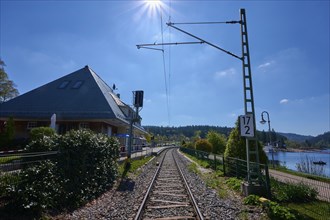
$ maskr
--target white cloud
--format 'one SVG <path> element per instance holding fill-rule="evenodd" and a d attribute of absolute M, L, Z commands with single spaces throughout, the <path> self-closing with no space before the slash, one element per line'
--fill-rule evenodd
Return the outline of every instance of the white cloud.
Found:
<path fill-rule="evenodd" d="M 216 72 L 214 75 L 215 79 L 219 79 L 220 78 L 232 76 L 236 74 L 236 70 L 233 68 L 232 68 L 225 70 Z"/>
<path fill-rule="evenodd" d="M 286 104 L 290 101 L 287 99 L 282 99 L 281 101 L 280 99 L 280 104 Z"/>
<path fill-rule="evenodd" d="M 264 69 L 269 67 L 275 63 L 275 62 L 276 61 L 273 60 L 269 61 L 259 65 L 257 68 L 259 69 L 263 69 L 264 71 Z"/>

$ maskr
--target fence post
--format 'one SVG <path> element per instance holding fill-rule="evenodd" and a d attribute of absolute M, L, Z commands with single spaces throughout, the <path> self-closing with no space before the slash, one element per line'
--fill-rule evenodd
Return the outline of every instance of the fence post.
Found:
<path fill-rule="evenodd" d="M 217 168 L 216 163 L 216 154 L 214 154 L 214 170 L 216 171 Z"/>
<path fill-rule="evenodd" d="M 266 187 L 268 199 L 271 199 L 272 195 L 271 194 L 271 187 L 270 183 L 269 172 L 268 166 L 269 165 L 265 164 L 265 173 L 266 183 Z"/>
<path fill-rule="evenodd" d="M 226 176 L 226 172 L 225 159 L 223 154 L 222 156 L 223 168 L 224 176 Z"/>

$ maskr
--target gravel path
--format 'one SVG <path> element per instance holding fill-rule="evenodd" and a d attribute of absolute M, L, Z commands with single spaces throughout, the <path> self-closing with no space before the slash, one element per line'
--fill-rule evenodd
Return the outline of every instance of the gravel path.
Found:
<path fill-rule="evenodd" d="M 89 203 L 83 207 L 69 214 L 63 214 L 52 218 L 55 219 L 112 219 L 116 220 L 127 219 L 133 219 L 137 211 L 154 173 L 156 169 L 156 162 L 161 159 L 158 157 L 149 162 L 149 163 L 141 168 L 141 173 L 137 176 L 133 176 L 118 183 L 110 190 L 97 199 Z M 201 178 L 196 174 L 188 171 L 188 166 L 191 162 L 180 154 L 177 154 L 181 162 L 180 167 L 187 176 L 187 180 L 192 189 L 196 200 L 202 212 L 206 219 L 251 219 L 255 220 L 260 219 L 265 219 L 259 209 L 249 207 L 242 204 L 240 197 L 234 196 L 224 199 L 218 197 L 215 191 L 207 187 Z"/>

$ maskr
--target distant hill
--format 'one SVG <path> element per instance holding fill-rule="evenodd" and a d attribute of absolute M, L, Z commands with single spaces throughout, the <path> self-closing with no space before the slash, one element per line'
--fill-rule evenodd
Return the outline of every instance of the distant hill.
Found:
<path fill-rule="evenodd" d="M 299 142 L 306 142 L 304 141 L 309 140 L 313 138 L 315 137 L 308 135 L 310 136 L 296 134 L 292 133 L 283 133 L 279 132 L 277 133 L 284 136 L 289 140 Z"/>
<path fill-rule="evenodd" d="M 194 136 L 196 131 L 200 131 L 200 138 L 206 138 L 207 133 L 212 130 L 217 132 L 223 134 L 228 137 L 230 133 L 233 128 L 229 127 L 212 126 L 204 125 L 192 125 L 190 126 L 171 127 L 155 126 L 143 126 L 145 130 L 154 135 L 159 135 L 169 137 L 177 137 L 181 135 L 190 138 Z M 317 137 L 312 136 L 302 135 L 291 133 L 276 132 L 272 131 L 271 135 L 272 141 L 276 140 L 282 143 L 286 142 L 287 140 L 291 141 L 296 142 L 298 147 L 321 148 L 330 148 L 330 132 L 327 132 L 321 135 L 315 136 Z M 258 131 L 257 133 L 259 141 L 266 143 L 268 142 L 268 132 L 262 131 Z"/>
<path fill-rule="evenodd" d="M 314 146 L 325 148 L 330 148 L 330 130 L 329 132 L 325 132 L 324 134 L 316 136 L 309 140 L 310 143 Z"/>
<path fill-rule="evenodd" d="M 191 126 L 170 127 L 156 126 L 142 126 L 146 129 L 145 130 L 156 135 L 168 136 L 179 135 L 181 134 L 187 137 L 192 137 L 195 135 L 195 131 L 200 131 L 201 133 L 200 134 L 201 138 L 205 138 L 208 132 L 209 131 L 213 130 L 224 135 L 229 136 L 230 133 L 232 129 L 233 128 L 216 126 L 198 125 L 193 125 Z"/>

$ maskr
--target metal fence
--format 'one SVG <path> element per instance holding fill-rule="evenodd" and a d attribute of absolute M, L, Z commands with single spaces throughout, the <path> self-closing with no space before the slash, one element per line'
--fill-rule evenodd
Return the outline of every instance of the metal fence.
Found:
<path fill-rule="evenodd" d="M 295 175 L 275 170 L 270 170 L 269 172 L 271 177 L 275 179 L 280 182 L 286 183 L 297 184 L 303 184 L 315 189 L 318 193 L 318 199 L 323 201 L 330 202 L 330 179 L 327 181 L 320 181 L 316 179 L 319 177 L 315 176 L 309 175 L 305 177 L 299 176 L 300 172 L 294 172 L 298 174 L 296 175 Z"/>
<path fill-rule="evenodd" d="M 272 169 L 268 169 L 268 164 L 261 164 L 251 163 L 250 168 L 255 170 L 260 169 L 261 177 L 261 183 L 266 187 L 268 196 L 271 197 L 271 184 L 270 177 L 271 177 L 280 182 L 284 183 L 303 184 L 315 189 L 318 193 L 318 199 L 323 201 L 330 202 L 330 181 L 319 181 L 317 176 L 308 175 L 308 177 L 301 177 L 298 171 L 296 175 L 283 172 Z M 246 160 L 228 157 L 224 158 L 224 155 L 215 155 L 211 153 L 181 147 L 180 150 L 183 152 L 196 157 L 203 160 L 209 161 L 211 165 L 210 168 L 215 169 L 215 168 L 223 171 L 225 176 L 231 176 L 241 178 L 246 178 L 247 174 L 247 164 Z"/>
<path fill-rule="evenodd" d="M 219 155 L 207 152 L 186 148 L 181 147 L 180 150 L 183 152 L 196 157 L 199 159 L 208 161 L 210 165 L 210 168 L 223 171 L 224 175 L 230 177 L 235 177 L 243 179 L 246 179 L 247 175 L 247 161 L 236 158 L 228 157 L 225 158 L 224 155 Z M 271 197 L 271 193 L 269 175 L 268 166 L 264 164 L 250 163 L 250 175 L 253 173 L 260 173 L 262 176 L 256 175 L 258 176 L 251 176 L 251 178 L 258 182 L 258 184 L 264 186 L 265 196 L 269 198 Z M 252 172 L 251 171 L 256 171 Z"/>
<path fill-rule="evenodd" d="M 0 174 L 6 172 L 11 172 L 16 171 L 21 169 L 48 159 L 53 159 L 58 153 L 58 151 L 49 151 L 45 152 L 36 152 L 22 153 L 18 153 L 0 154 Z"/>

